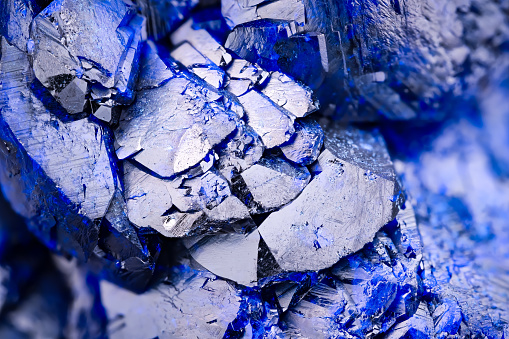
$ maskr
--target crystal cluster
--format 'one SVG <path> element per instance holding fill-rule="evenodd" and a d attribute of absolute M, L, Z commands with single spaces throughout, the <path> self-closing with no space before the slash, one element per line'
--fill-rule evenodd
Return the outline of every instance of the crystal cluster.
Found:
<path fill-rule="evenodd" d="M 509 160 L 503 150 L 509 145 L 507 121 L 507 71 L 509 67 L 509 5 L 498 1 L 398 1 L 226 0 L 220 1 L 128 0 L 5 0 L 0 7 L 0 180 L 4 194 L 38 239 L 55 252 L 75 259 L 79 268 L 66 267 L 64 259 L 57 265 L 76 290 L 88 288 L 92 299 L 97 291 L 85 286 L 84 275 L 97 287 L 96 277 L 100 278 L 104 323 L 98 322 L 85 337 L 103 335 L 113 338 L 435 338 L 509 337 L 508 289 L 509 264 L 506 189 Z"/>

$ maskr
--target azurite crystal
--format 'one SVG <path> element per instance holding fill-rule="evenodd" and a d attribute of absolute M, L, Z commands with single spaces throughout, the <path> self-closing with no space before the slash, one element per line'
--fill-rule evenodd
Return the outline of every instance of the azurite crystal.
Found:
<path fill-rule="evenodd" d="M 39 239 L 56 252 L 88 261 L 88 268 L 117 284 L 101 283 L 109 337 L 306 338 L 504 338 L 508 336 L 507 251 L 506 161 L 507 77 L 508 6 L 500 1 L 374 1 L 242 0 L 204 1 L 145 0 L 134 1 L 7 0 L 1 5 L 0 116 L 1 183 L 5 194 Z M 96 279 L 57 260 L 55 286 L 71 286 L 74 291 L 86 290 L 94 296 Z M 7 322 L 0 318 L 0 332 L 31 334 L 33 329 L 22 320 L 28 309 L 47 304 L 29 295 Z M 79 322 L 66 325 L 65 335 L 95 337 L 102 329 L 96 317 L 87 315 L 93 330 L 81 333 L 81 312 Z M 11 291 L 27 282 L 6 270 L 0 270 L 0 277 Z M 62 335 L 64 323 L 43 318 L 45 335 Z M 75 304 L 95 305 L 88 296 Z M 140 296 L 124 289 L 149 290 Z M 57 296 L 55 288 L 44 293 Z M 389 152 L 397 158 L 394 167 Z"/>

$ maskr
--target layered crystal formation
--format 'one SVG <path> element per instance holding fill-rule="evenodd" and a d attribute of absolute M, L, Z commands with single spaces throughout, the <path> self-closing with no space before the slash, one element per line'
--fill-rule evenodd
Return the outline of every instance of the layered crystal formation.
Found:
<path fill-rule="evenodd" d="M 508 172 L 507 84 L 509 25 L 507 3 L 496 1 L 362 1 L 254 0 L 192 1 L 5 0 L 0 7 L 0 180 L 3 192 L 37 238 L 56 253 L 72 259 L 71 263 L 47 253 L 37 242 L 32 254 L 42 253 L 40 260 L 29 259 L 29 272 L 46 259 L 43 275 L 34 278 L 34 292 L 15 293 L 17 286 L 25 287 L 33 275 L 18 275 L 18 268 L 0 250 L 0 313 L 0 334 L 35 336 L 33 317 L 40 317 L 40 337 L 185 338 L 508 338 L 509 270 L 506 179 Z M 50 310 L 51 296 L 61 305 L 58 322 L 33 312 L 36 307 Z M 98 305 L 98 277 L 103 304 Z M 4 247 L 12 251 L 14 239 Z"/>

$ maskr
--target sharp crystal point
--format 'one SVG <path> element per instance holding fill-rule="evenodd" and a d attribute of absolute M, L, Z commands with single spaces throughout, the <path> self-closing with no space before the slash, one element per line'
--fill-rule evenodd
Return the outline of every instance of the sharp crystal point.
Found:
<path fill-rule="evenodd" d="M 174 32 L 171 36 L 171 40 L 174 45 L 179 45 L 185 42 L 189 43 L 203 55 L 213 62 L 216 66 L 227 66 L 232 60 L 232 56 L 226 51 L 224 47 L 220 45 L 208 31 L 204 29 L 193 29 L 193 20 L 189 19 Z"/>
<path fill-rule="evenodd" d="M 128 216 L 128 210 L 126 202 L 122 193 L 119 189 L 117 189 L 112 199 L 109 207 L 104 217 L 105 220 L 119 233 L 132 243 L 132 244 L 140 249 L 142 248 L 140 241 L 135 230 L 133 226 L 130 222 Z"/>

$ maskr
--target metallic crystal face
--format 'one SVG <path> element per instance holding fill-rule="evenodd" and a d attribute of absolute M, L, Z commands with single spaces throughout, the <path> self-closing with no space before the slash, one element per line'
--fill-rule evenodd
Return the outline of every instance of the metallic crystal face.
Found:
<path fill-rule="evenodd" d="M 206 29 L 194 29 L 192 18 L 178 28 L 171 36 L 171 40 L 174 45 L 179 45 L 186 41 L 189 43 L 202 54 L 218 66 L 226 66 L 232 61 L 232 57 L 210 34 Z"/>
<path fill-rule="evenodd" d="M 172 207 L 172 198 L 170 193 L 177 184 L 169 180 L 165 180 L 159 179 L 137 168 L 128 162 L 124 162 L 124 176 L 125 196 L 127 204 L 128 217 L 132 223 L 140 227 L 151 227 L 157 229 L 162 227 L 163 219 L 162 215 Z"/>
<path fill-rule="evenodd" d="M 260 160 L 264 152 L 265 148 L 260 138 L 249 125 L 242 123 L 238 127 L 236 133 L 228 139 L 223 142 L 224 144 L 219 146 L 218 153 L 218 157 L 219 157 L 217 166 L 222 174 L 230 181 L 235 175 L 244 171 Z"/>
<path fill-rule="evenodd" d="M 254 90 L 251 90 L 237 98 L 244 107 L 248 123 L 261 138 L 264 144 L 268 148 L 272 148 L 280 145 L 288 141 L 295 131 L 293 126 L 294 120 L 293 116 L 262 94 Z"/>
<path fill-rule="evenodd" d="M 61 60 L 67 54 L 72 57 L 76 64 L 64 64 L 69 72 L 79 72 L 78 67 L 83 67 L 83 73 L 87 78 L 96 80 L 106 87 L 114 87 L 114 76 L 121 60 L 129 47 L 129 41 L 133 39 L 129 31 L 120 28 L 123 20 L 127 19 L 129 9 L 123 1 L 113 1 L 106 3 L 93 0 L 72 1 L 64 0 L 54 2 L 38 15 L 35 21 L 35 34 L 33 38 L 36 43 L 34 54 L 34 61 L 37 69 L 51 71 L 52 66 L 61 64 Z M 46 79 L 50 80 L 53 75 L 42 73 L 44 77 L 39 76 L 36 70 L 36 74 L 42 83 L 46 84 Z M 51 54 L 58 44 L 62 54 Z M 99 21 L 105 17 L 110 20 Z M 52 55 L 54 62 L 48 60 Z M 87 48 L 91 45 L 97 48 Z M 44 43 L 53 44 L 48 46 Z M 79 63 L 83 61 L 83 66 Z M 41 43 L 46 45 L 37 45 Z"/>
<path fill-rule="evenodd" d="M 229 323 L 234 320 L 240 305 L 240 299 L 237 295 L 237 291 L 225 281 L 217 279 L 214 275 L 204 271 L 195 270 L 187 266 L 180 266 L 188 269 L 177 271 L 175 277 L 167 284 L 161 284 L 147 292 L 139 295 L 106 282 L 101 282 L 101 291 L 108 318 L 112 322 L 119 321 L 119 330 L 111 333 L 109 337 L 114 338 L 136 337 L 187 338 L 191 336 L 222 337 Z M 144 316 L 150 314 L 150 321 Z"/>
<path fill-rule="evenodd" d="M 2 191 L 28 224 L 28 229 L 56 253 L 79 258 L 94 273 L 83 276 L 62 259 L 55 258 L 20 230 L 23 223 L 16 219 L 9 229 L 0 205 L 0 337 L 321 338 L 508 338 L 509 300 L 505 281 L 509 268 L 508 198 L 507 113 L 509 54 L 508 5 L 503 1 L 449 1 L 177 0 L 5 0 L 0 3 L 0 179 Z M 103 281 L 102 301 L 108 323 L 98 311 L 97 276 L 144 294 L 136 295 Z M 404 205 L 399 180 L 406 188 Z"/>
<path fill-rule="evenodd" d="M 313 112 L 319 108 L 318 103 L 313 101 L 311 90 L 305 86 L 299 84 L 286 75 L 279 72 L 273 72 L 261 92 L 277 104 L 287 110 L 296 117 L 300 117 L 301 118 Z"/>
<path fill-rule="evenodd" d="M 295 129 L 295 133 L 289 141 L 281 146 L 279 147 L 286 158 L 294 163 L 302 165 L 309 165 L 316 161 L 323 145 L 323 138 L 324 138 L 322 129 L 318 123 L 311 119 L 307 119 L 303 120 L 297 120 L 294 125 Z"/>
<path fill-rule="evenodd" d="M 92 219 L 103 217 L 115 190 L 116 182 L 116 175 L 111 166 L 111 158 L 108 152 L 106 131 L 100 126 L 86 119 L 63 123 L 58 120 L 57 116 L 45 107 L 43 101 L 31 91 L 30 87 L 33 77 L 26 54 L 12 46 L 2 39 L 2 49 L 1 81 L 3 85 L 0 95 L 0 103 L 3 118 L 20 144 L 34 161 L 59 188 L 66 197 L 79 208 L 80 213 Z"/>
<path fill-rule="evenodd" d="M 256 214 L 269 212 L 277 209 L 290 202 L 298 196 L 310 181 L 311 175 L 306 167 L 295 166 L 278 157 L 265 157 L 245 171 L 240 174 L 246 187 L 253 199 L 251 206 L 251 213 Z"/>
<path fill-rule="evenodd" d="M 246 286 L 251 286 L 257 283 L 257 268 L 258 248 L 260 236 L 257 230 L 249 234 L 226 234 L 198 237 L 187 238 L 184 242 L 187 248 L 189 248 L 190 254 L 198 263 L 213 273 L 221 277 L 232 280 Z"/>
<path fill-rule="evenodd" d="M 169 177 L 189 169 L 200 163 L 216 144 L 221 142 L 236 129 L 238 118 L 237 114 L 229 110 L 225 98 L 203 84 L 198 83 L 182 74 L 172 78 L 160 87 L 138 91 L 136 102 L 122 113 L 119 127 L 115 132 L 118 145 L 117 156 L 121 159 L 132 157 L 138 162 L 163 177 Z"/>
<path fill-rule="evenodd" d="M 360 249 L 373 239 L 374 235 L 381 227 L 394 218 L 398 210 L 399 187 L 395 179 L 394 170 L 389 168 L 390 158 L 385 164 L 371 163 L 372 159 L 386 159 L 387 153 L 379 135 L 364 131 L 333 126 L 330 132 L 326 129 L 325 135 L 330 134 L 325 143 L 325 149 L 319 157 L 314 172 L 317 173 L 299 196 L 291 203 L 280 210 L 269 215 L 259 228 L 260 233 L 280 266 L 286 270 L 319 270 L 330 266 L 343 257 Z M 348 152 L 343 146 L 341 136 L 345 134 L 356 134 L 350 140 L 356 143 L 349 144 Z M 354 144 L 361 150 L 366 150 L 366 153 L 358 152 L 345 155 L 355 148 Z"/>

